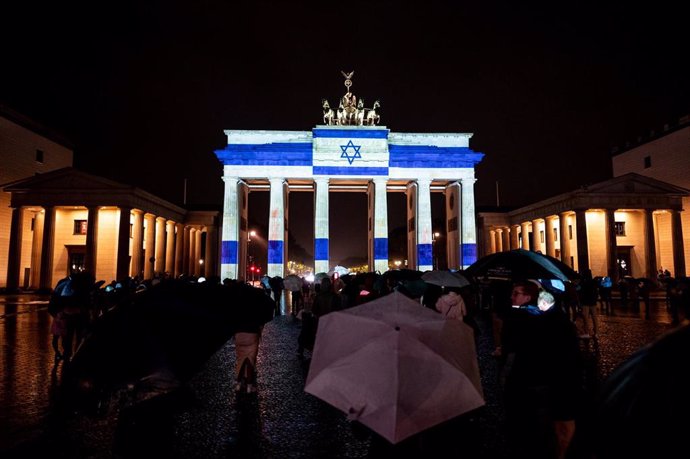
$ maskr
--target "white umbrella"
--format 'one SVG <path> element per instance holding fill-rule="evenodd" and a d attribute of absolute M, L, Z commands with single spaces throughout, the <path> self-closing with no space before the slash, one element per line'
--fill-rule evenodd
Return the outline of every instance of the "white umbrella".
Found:
<path fill-rule="evenodd" d="M 331 276 L 336 272 L 339 276 L 343 276 L 350 273 L 350 271 L 348 268 L 338 265 L 335 266 L 335 267 L 330 270 L 329 269 L 328 275 Z"/>
<path fill-rule="evenodd" d="M 461 274 L 448 271 L 437 270 L 435 271 L 428 271 L 421 275 L 421 279 L 427 283 L 437 285 L 443 287 L 456 287 L 461 288 L 470 285 L 470 282 Z"/>
<path fill-rule="evenodd" d="M 305 391 L 329 403 L 378 433 L 393 444 L 423 430 L 484 405 L 472 328 L 458 320 L 450 320 L 397 292 L 393 293 L 360 306 L 330 313 L 320 318 L 316 340 Z"/>

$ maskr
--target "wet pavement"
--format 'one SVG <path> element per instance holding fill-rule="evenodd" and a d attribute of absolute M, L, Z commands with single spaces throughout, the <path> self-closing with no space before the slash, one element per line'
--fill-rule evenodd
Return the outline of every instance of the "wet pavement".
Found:
<path fill-rule="evenodd" d="M 57 389 L 62 376 L 62 365 L 54 365 L 46 297 L 29 295 L 6 296 L 0 297 L 0 457 L 98 458 L 156 456 L 164 457 L 315 458 L 365 458 L 370 450 L 370 437 L 353 429 L 343 414 L 303 391 L 308 363 L 298 358 L 295 352 L 301 322 L 288 314 L 279 316 L 265 326 L 258 359 L 258 397 L 235 397 L 233 371 L 235 358 L 233 340 L 226 343 L 206 364 L 193 380 L 181 390 L 132 407 L 122 393 L 112 398 L 100 414 L 83 414 L 63 407 Z M 588 390 L 592 395 L 602 380 L 630 354 L 672 328 L 670 318 L 663 301 L 653 301 L 651 320 L 645 320 L 643 313 L 621 308 L 615 301 L 616 316 L 600 316 L 600 339 L 597 347 L 592 340 L 582 340 L 582 350 L 586 360 Z M 493 346 L 488 320 L 480 316 L 478 320 L 477 350 L 487 405 L 480 416 L 481 458 L 508 458 L 502 426 L 502 410 L 497 383 L 497 361 L 490 356 Z M 589 457 L 586 417 L 581 432 L 574 444 L 574 457 Z"/>

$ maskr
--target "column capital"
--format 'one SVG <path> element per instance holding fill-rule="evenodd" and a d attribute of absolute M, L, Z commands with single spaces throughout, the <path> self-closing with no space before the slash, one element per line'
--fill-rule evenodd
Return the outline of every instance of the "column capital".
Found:
<path fill-rule="evenodd" d="M 239 176 L 222 175 L 222 180 L 227 184 L 231 184 L 239 182 L 240 180 Z"/>

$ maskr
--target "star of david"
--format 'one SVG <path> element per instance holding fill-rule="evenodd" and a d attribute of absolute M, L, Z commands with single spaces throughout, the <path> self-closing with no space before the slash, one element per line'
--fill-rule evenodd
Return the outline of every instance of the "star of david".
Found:
<path fill-rule="evenodd" d="M 360 148 L 361 150 L 361 145 L 357 146 L 353 144 L 352 139 L 345 145 L 341 145 L 340 147 L 342 151 L 341 158 L 347 158 L 347 159 L 351 165 L 356 158 L 361 159 Z M 348 150 L 350 148 L 355 151 L 352 155 L 348 155 Z"/>

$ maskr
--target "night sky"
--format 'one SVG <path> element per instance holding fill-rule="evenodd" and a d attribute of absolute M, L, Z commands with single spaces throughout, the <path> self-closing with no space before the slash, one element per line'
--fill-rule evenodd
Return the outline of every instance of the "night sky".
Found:
<path fill-rule="evenodd" d="M 495 205 L 497 180 L 501 206 L 519 206 L 610 177 L 610 148 L 646 135 L 690 112 L 687 18 L 679 3 L 660 1 L 635 7 L 628 2 L 458 2 L 401 2 L 171 1 L 36 2 L 1 7 L 0 102 L 61 132 L 75 144 L 75 167 L 140 187 L 181 205 L 186 177 L 188 208 L 220 208 L 222 204 L 222 168 L 212 152 L 225 146 L 224 129 L 309 130 L 321 121 L 320 99 L 337 100 L 345 91 L 340 70 L 355 71 L 352 91 L 368 104 L 381 100 L 381 124 L 396 132 L 473 132 L 470 147 L 487 155 L 477 168 L 476 199 L 478 207 Z M 331 203 L 331 256 L 336 261 L 350 255 L 366 255 L 366 202 L 363 194 L 333 194 Z M 311 253 L 311 194 L 300 193 L 291 198 L 291 230 Z M 404 224 L 402 194 L 390 196 L 391 228 Z M 250 219 L 266 223 L 265 197 L 254 194 Z"/>

